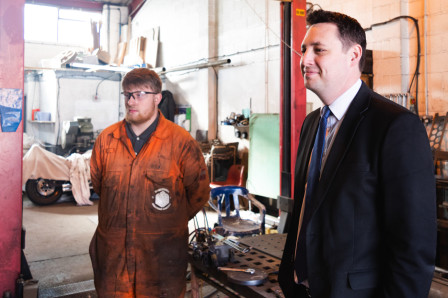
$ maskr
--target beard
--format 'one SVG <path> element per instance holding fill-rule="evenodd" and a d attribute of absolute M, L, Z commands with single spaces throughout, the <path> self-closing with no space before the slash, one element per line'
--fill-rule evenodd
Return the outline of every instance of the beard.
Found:
<path fill-rule="evenodd" d="M 129 108 L 127 108 L 125 119 L 128 123 L 137 125 L 145 123 L 149 121 L 154 118 L 157 112 L 156 108 L 150 111 L 142 112 L 143 111 L 133 112 L 129 112 Z"/>

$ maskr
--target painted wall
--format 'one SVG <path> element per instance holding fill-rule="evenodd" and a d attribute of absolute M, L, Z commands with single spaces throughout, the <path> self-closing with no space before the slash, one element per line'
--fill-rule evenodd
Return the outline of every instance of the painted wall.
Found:
<path fill-rule="evenodd" d="M 163 66 L 168 69 L 174 67 L 201 62 L 205 62 L 208 57 L 208 9 L 207 0 L 185 1 L 178 0 L 172 1 L 168 6 L 164 0 L 156 0 L 145 3 L 132 22 L 132 39 L 141 36 L 148 36 L 153 28 L 160 27 L 159 40 L 158 59 L 155 67 Z M 209 96 L 208 75 L 207 69 L 167 73 L 162 79 L 164 83 L 163 89 L 169 90 L 173 93 L 176 104 L 182 105 L 187 104 L 192 106 L 192 113 L 191 132 L 194 137 L 197 129 L 208 130 L 208 100 Z"/>
<path fill-rule="evenodd" d="M 21 236 L 22 220 L 22 198 L 21 185 L 22 153 L 22 141 L 23 119 L 15 132 L 6 132 L 0 129 L 0 295 L 9 290 L 14 297 L 16 279 L 19 277 L 20 267 Z M 1 0 L 0 5 L 0 90 L 2 107 L 8 103 L 4 101 L 5 89 L 17 89 L 23 93 L 24 70 L 23 63 L 24 52 L 23 29 L 23 14 L 24 0 Z M 23 102 L 18 101 L 21 107 Z"/>
<path fill-rule="evenodd" d="M 232 63 L 213 68 L 211 79 L 207 69 L 193 70 L 180 73 L 167 73 L 164 80 L 166 88 L 173 92 L 177 104 L 191 104 L 193 113 L 192 132 L 193 137 L 196 129 L 207 130 L 210 117 L 209 108 L 214 103 L 209 100 L 216 100 L 217 106 L 216 122 L 219 123 L 232 113 L 242 113 L 242 108 L 251 108 L 253 113 L 279 113 L 280 52 L 279 47 L 280 22 L 279 17 L 280 13 L 279 2 L 275 1 L 235 0 L 218 1 L 198 0 L 189 1 L 175 0 L 168 5 L 162 0 L 152 0 L 144 5 L 132 22 L 132 37 L 143 35 L 148 28 L 160 26 L 160 40 L 157 66 L 171 67 L 223 59 L 231 59 Z M 241 140 L 234 137 L 234 127 L 217 125 L 218 138 L 225 143 Z M 242 140 L 240 148 L 248 148 L 248 140 Z M 216 78 L 216 85 L 210 82 Z"/>
<path fill-rule="evenodd" d="M 162 0 L 152 0 L 145 3 L 132 22 L 132 36 L 145 35 L 151 28 L 160 27 L 158 66 L 172 67 L 219 59 L 231 59 L 232 63 L 210 69 L 191 70 L 184 72 L 168 73 L 164 79 L 165 88 L 171 90 L 178 104 L 191 104 L 193 108 L 192 136 L 198 128 L 202 130 L 214 129 L 210 122 L 219 123 L 233 112 L 237 113 L 252 103 L 251 108 L 254 113 L 279 113 L 280 71 L 279 61 L 280 2 L 270 0 L 194 0 L 190 1 L 174 0 L 168 4 Z M 419 114 L 447 113 L 448 107 L 447 95 L 448 87 L 447 30 L 448 2 L 439 0 L 426 0 L 427 22 L 427 64 L 425 60 L 425 0 L 316 0 L 311 3 L 324 9 L 339 11 L 357 18 L 364 28 L 402 16 L 411 16 L 418 20 L 421 43 L 421 61 L 418 85 Z M 406 92 L 409 88 L 417 61 L 417 36 L 413 21 L 403 19 L 367 30 L 368 48 L 373 50 L 374 68 L 373 82 L 375 91 L 385 94 Z M 224 142 L 236 141 L 232 127 L 216 125 L 217 136 Z M 307 101 L 313 104 L 313 109 L 322 105 L 313 93 L 307 92 Z M 28 65 L 29 55 L 38 55 L 37 45 L 27 45 L 26 60 Z M 112 11 L 111 23 L 118 22 L 125 23 L 123 15 Z M 416 85 L 415 80 L 410 93 L 415 97 Z M 217 111 L 215 118 L 210 118 L 210 111 Z M 248 146 L 248 141 L 242 141 L 242 147 Z M 112 36 L 126 31 L 112 32 Z M 425 83 L 428 89 L 426 101 Z M 427 67 L 427 77 L 425 73 L 425 63 Z"/>
<path fill-rule="evenodd" d="M 53 145 L 61 144 L 61 132 L 63 121 L 74 121 L 76 117 L 91 118 L 94 131 L 101 130 L 123 118 L 123 104 L 120 94 L 120 87 L 121 75 L 117 73 L 91 73 L 79 71 L 65 70 L 45 70 L 43 71 L 31 71 L 27 73 L 25 85 L 26 103 L 26 127 L 25 132 L 30 135 L 43 142 Z M 51 114 L 51 123 L 32 122 L 32 109 L 40 109 L 41 112 L 46 112 Z"/>
<path fill-rule="evenodd" d="M 231 58 L 233 63 L 217 69 L 218 85 L 218 109 L 217 122 L 221 121 L 233 111 L 237 112 L 248 105 L 251 98 L 253 112 L 278 112 L 279 78 L 279 1 L 257 1 L 243 0 L 211 1 L 197 0 L 186 3 L 180 0 L 174 1 L 168 6 L 161 0 L 154 0 L 147 3 L 138 14 L 133 23 L 133 33 L 140 32 L 149 27 L 160 25 L 161 51 L 159 55 L 159 66 L 181 65 L 212 58 Z M 364 28 L 402 16 L 410 16 L 418 20 L 421 43 L 421 52 L 420 73 L 418 83 L 419 114 L 445 113 L 448 108 L 446 97 L 448 82 L 448 62 L 446 58 L 448 33 L 445 29 L 448 21 L 448 2 L 438 0 L 427 0 L 427 77 L 425 77 L 425 24 L 424 20 L 425 8 L 425 0 L 384 0 L 380 1 L 366 0 L 316 0 L 311 2 L 327 10 L 333 10 L 345 13 L 358 19 Z M 374 68 L 374 90 L 382 94 L 399 93 L 408 92 L 415 69 L 417 58 L 417 35 L 413 22 L 407 18 L 367 30 L 368 49 L 373 50 Z M 211 14 L 204 11 L 208 1 L 215 3 L 216 35 L 214 41 L 216 48 L 216 57 L 210 57 L 205 53 L 207 33 L 201 26 Z M 233 141 L 233 129 L 219 126 L 219 138 L 227 142 Z M 309 91 L 307 97 L 314 109 L 322 105 L 320 101 Z M 179 78 L 169 79 L 178 81 L 177 95 L 181 92 L 183 84 Z M 428 85 L 428 111 L 426 111 L 425 88 L 426 80 Z M 410 93 L 415 97 L 416 91 L 416 83 L 414 79 Z M 188 91 L 182 93 L 181 98 L 189 100 Z M 198 82 L 198 86 L 207 86 L 207 82 Z M 195 98 L 206 93 L 200 91 Z M 192 72 L 182 76 L 193 76 Z M 206 102 L 205 97 L 200 102 Z"/>

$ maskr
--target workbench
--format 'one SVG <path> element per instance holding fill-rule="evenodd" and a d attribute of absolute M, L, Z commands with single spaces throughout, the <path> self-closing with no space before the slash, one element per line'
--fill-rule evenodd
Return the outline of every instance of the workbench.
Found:
<path fill-rule="evenodd" d="M 446 177 L 436 176 L 437 210 L 437 217 L 438 227 L 437 231 L 438 235 L 437 243 L 437 247 L 436 266 L 448 271 L 448 236 L 448 180 Z"/>
<path fill-rule="evenodd" d="M 231 282 L 228 278 L 227 273 L 210 266 L 206 266 L 199 261 L 193 259 L 192 252 L 189 255 L 192 272 L 192 293 L 193 297 L 199 297 L 197 291 L 197 282 L 194 278 L 198 278 L 213 286 L 230 297 L 248 297 L 252 298 L 259 297 L 274 297 L 272 298 L 284 297 L 277 280 L 280 263 L 286 238 L 286 234 L 269 234 L 250 237 L 244 237 L 239 240 L 241 246 L 247 246 L 252 248 L 248 253 L 235 252 L 233 263 L 229 263 L 224 267 L 239 268 L 245 269 L 250 268 L 264 271 L 267 275 L 267 279 L 263 284 L 257 285 L 244 285 Z"/>

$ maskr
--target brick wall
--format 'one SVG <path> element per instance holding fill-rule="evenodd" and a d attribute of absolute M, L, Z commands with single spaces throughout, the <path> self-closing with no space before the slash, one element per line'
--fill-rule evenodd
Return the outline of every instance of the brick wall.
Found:
<path fill-rule="evenodd" d="M 424 18 L 425 4 L 423 0 L 378 0 L 374 1 L 368 0 L 355 1 L 337 0 L 315 0 L 313 4 L 319 4 L 323 9 L 340 11 L 358 19 L 363 27 L 367 28 L 374 24 L 387 21 L 393 18 L 403 15 L 408 15 L 417 19 L 419 24 L 421 44 L 421 59 L 418 89 L 419 111 L 421 115 L 426 114 L 425 87 L 425 79 L 427 79 L 428 87 L 428 114 L 432 115 L 437 112 L 445 114 L 448 110 L 448 30 L 448 1 L 440 0 L 427 0 L 427 78 L 425 78 L 424 35 Z M 416 67 L 417 55 L 417 36 L 413 22 L 409 20 L 402 20 L 380 26 L 376 26 L 367 32 L 368 49 L 373 50 L 374 70 L 374 90 L 382 94 L 399 93 L 407 91 Z M 411 95 L 416 96 L 415 81 L 411 90 Z"/>

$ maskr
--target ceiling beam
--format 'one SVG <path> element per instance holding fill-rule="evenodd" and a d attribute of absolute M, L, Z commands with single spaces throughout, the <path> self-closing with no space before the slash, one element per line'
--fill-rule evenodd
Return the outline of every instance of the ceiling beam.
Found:
<path fill-rule="evenodd" d="M 27 5 L 28 4 L 37 4 L 54 6 L 62 8 L 76 8 L 88 10 L 93 11 L 102 11 L 103 5 L 104 3 L 99 2 L 95 1 L 83 0 L 67 0 L 63 1 L 59 0 L 26 0 Z"/>
<path fill-rule="evenodd" d="M 146 1 L 147 0 L 132 0 L 128 7 L 129 11 L 129 16 L 131 16 L 133 18 L 135 15 Z"/>

